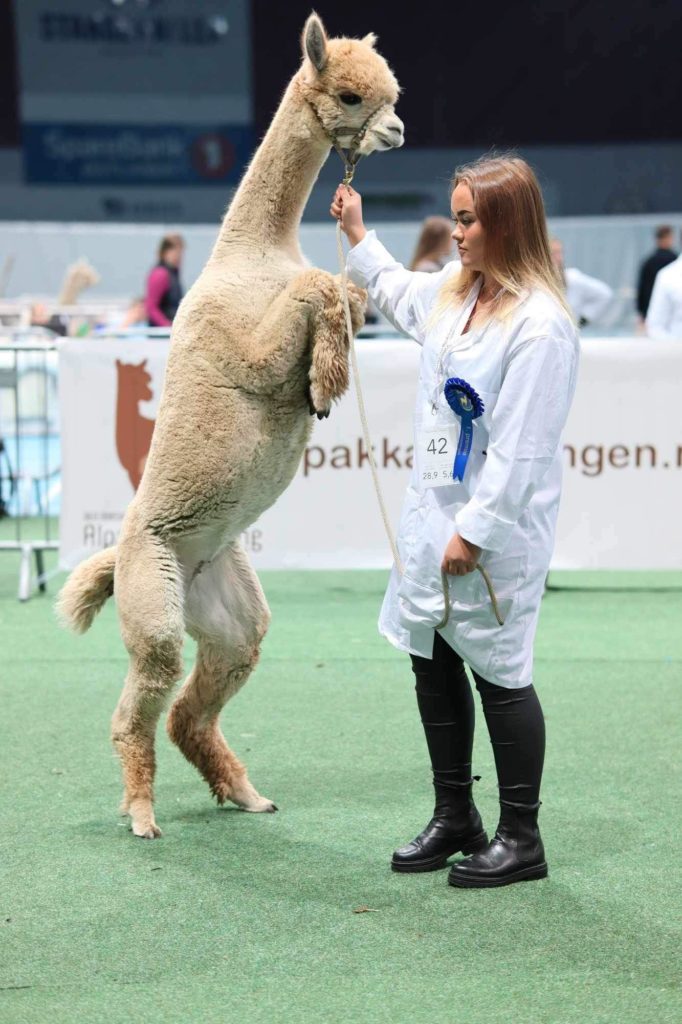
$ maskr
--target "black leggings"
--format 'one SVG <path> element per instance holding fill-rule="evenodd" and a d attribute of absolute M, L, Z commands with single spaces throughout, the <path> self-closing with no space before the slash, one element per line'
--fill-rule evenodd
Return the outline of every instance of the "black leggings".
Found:
<path fill-rule="evenodd" d="M 471 780 L 471 764 L 474 730 L 474 700 L 462 658 L 436 632 L 432 659 L 411 655 L 412 667 L 415 674 L 418 706 L 426 737 L 437 791 L 457 788 Z M 541 706 L 533 685 L 513 690 L 489 683 L 472 670 L 480 696 L 494 754 L 501 802 L 526 806 L 538 804 L 545 749 L 545 727 Z"/>

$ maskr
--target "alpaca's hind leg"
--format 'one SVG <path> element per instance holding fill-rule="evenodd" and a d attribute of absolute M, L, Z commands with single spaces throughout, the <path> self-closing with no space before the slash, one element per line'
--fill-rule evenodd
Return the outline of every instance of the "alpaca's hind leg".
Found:
<path fill-rule="evenodd" d="M 259 795 L 248 779 L 246 768 L 229 748 L 219 726 L 219 715 L 223 706 L 244 684 L 257 663 L 260 643 L 269 624 L 269 611 L 258 579 L 241 548 L 235 544 L 219 554 L 209 565 L 204 566 L 188 592 L 185 612 L 188 631 L 198 639 L 197 662 L 171 708 L 167 723 L 169 736 L 207 781 L 212 792 L 220 805 L 229 799 L 247 811 L 272 811 L 276 809 L 272 801 Z"/>
<path fill-rule="evenodd" d="M 131 815 L 133 834 L 146 838 L 155 838 L 161 834 L 153 816 L 153 786 L 155 770 L 154 740 L 157 722 L 169 692 L 182 673 L 182 644 L 184 631 L 182 613 L 182 591 L 180 570 L 173 554 L 153 538 L 135 537 L 122 544 L 117 564 L 115 587 L 122 634 L 129 653 L 129 669 L 124 688 L 112 719 L 112 740 L 120 758 L 124 784 L 124 794 L 121 810 Z"/>

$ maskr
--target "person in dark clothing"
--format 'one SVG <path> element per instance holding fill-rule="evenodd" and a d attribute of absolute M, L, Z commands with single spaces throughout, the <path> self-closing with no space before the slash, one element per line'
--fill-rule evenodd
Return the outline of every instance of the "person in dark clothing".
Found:
<path fill-rule="evenodd" d="M 657 248 L 649 257 L 642 262 L 639 273 L 637 293 L 637 310 L 643 324 L 646 317 L 656 276 L 661 269 L 675 260 L 678 254 L 673 247 L 674 243 L 673 230 L 669 225 L 660 225 L 655 232 L 655 236 Z"/>
<path fill-rule="evenodd" d="M 184 252 L 184 240 L 179 234 L 170 234 L 163 237 L 159 246 L 157 265 L 152 269 L 147 279 L 145 298 L 145 307 L 149 327 L 165 327 L 171 325 L 183 295 L 179 272 Z"/>
<path fill-rule="evenodd" d="M 47 307 L 44 303 L 36 303 L 31 306 L 30 313 L 30 325 L 44 328 L 59 336 L 68 336 L 68 323 L 66 319 L 58 314 L 49 314 Z"/>

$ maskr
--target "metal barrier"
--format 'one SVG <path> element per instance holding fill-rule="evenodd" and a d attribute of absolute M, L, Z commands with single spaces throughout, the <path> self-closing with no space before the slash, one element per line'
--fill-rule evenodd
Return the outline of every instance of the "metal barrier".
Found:
<path fill-rule="evenodd" d="M 60 466 L 53 455 L 58 448 L 57 349 L 55 341 L 21 330 L 5 332 L 0 339 L 0 518 L 3 525 L 10 522 L 9 537 L 0 536 L 0 551 L 17 551 L 21 554 L 18 587 L 18 600 L 28 600 L 35 588 L 44 591 L 50 574 L 45 571 L 44 552 L 58 549 L 58 538 L 53 536 L 51 517 L 60 485 Z M 35 576 L 32 570 L 35 559 Z"/>

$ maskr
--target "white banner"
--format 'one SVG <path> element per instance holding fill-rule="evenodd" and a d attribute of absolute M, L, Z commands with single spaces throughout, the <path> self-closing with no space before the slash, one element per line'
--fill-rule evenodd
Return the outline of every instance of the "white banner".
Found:
<path fill-rule="evenodd" d="M 679 399 L 682 376 L 682 345 L 638 339 L 592 339 L 584 342 L 578 390 L 566 433 L 564 492 L 553 568 L 682 569 L 678 516 L 682 501 L 682 428 Z M 60 345 L 60 386 L 63 496 L 60 536 L 62 566 L 68 569 L 98 548 L 115 543 L 126 507 L 134 493 L 148 448 L 161 389 L 168 345 L 162 342 L 67 340 Z M 324 422 L 317 423 L 295 480 L 278 501 L 242 538 L 256 568 L 384 568 L 391 560 L 374 492 L 354 394 L 349 393 Z M 411 423 L 420 349 L 409 341 L 359 341 L 358 354 L 376 457 L 388 509 L 395 526 L 412 462 Z"/>
<path fill-rule="evenodd" d="M 577 391 L 564 438 L 564 487 L 552 567 L 559 569 L 682 569 L 680 514 L 682 504 L 682 342 L 655 342 L 646 338 L 584 339 Z"/>

